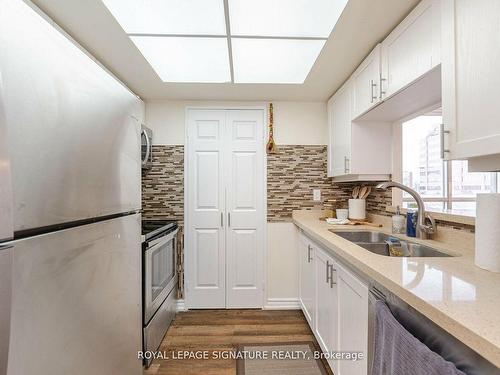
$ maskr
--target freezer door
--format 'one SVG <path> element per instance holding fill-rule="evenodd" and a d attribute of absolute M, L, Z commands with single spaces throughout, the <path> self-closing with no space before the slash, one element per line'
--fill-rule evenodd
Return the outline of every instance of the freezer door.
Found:
<path fill-rule="evenodd" d="M 137 354 L 141 347 L 141 254 L 140 215 L 133 215 L 13 242 L 12 302 L 11 335 L 7 375 L 45 374 L 58 375 L 108 375 L 112 374 L 129 375 L 142 375 L 142 366 Z"/>
<path fill-rule="evenodd" d="M 3 84 L 3 101 L 8 133 L 14 200 L 14 227 L 16 231 L 24 230 L 136 210 L 141 208 L 141 192 L 140 121 L 137 117 L 138 98 L 80 49 L 62 33 L 22 0 L 3 0 L 0 15 L 0 68 Z"/>
<path fill-rule="evenodd" d="M 7 364 L 9 345 L 11 298 L 11 273 L 12 253 L 12 249 L 8 246 L 0 244 L 0 374 L 5 374 L 7 369 Z"/>

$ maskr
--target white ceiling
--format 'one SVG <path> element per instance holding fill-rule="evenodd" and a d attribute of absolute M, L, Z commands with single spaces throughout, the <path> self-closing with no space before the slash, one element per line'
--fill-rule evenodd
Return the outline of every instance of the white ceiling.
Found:
<path fill-rule="evenodd" d="M 303 84 L 346 5 L 349 0 L 315 0 L 313 6 L 310 0 L 116 0 L 102 0 L 112 14 L 162 80 L 171 83 L 263 83 Z"/>
<path fill-rule="evenodd" d="M 144 99 L 230 100 L 279 100 L 302 101 L 325 101 L 345 81 L 376 43 L 381 41 L 406 15 L 420 0 L 350 0 L 304 84 L 260 84 L 164 83 L 155 72 L 105 6 L 100 0 L 32 0 L 34 2 L 135 92 Z"/>

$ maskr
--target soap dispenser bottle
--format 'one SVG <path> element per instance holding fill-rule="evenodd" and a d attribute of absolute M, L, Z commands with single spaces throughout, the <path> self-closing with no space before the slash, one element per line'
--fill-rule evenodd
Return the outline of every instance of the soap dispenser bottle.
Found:
<path fill-rule="evenodd" d="M 400 206 L 397 206 L 396 214 L 392 216 L 392 233 L 397 234 L 404 234 L 405 232 L 405 218 L 400 212 Z"/>

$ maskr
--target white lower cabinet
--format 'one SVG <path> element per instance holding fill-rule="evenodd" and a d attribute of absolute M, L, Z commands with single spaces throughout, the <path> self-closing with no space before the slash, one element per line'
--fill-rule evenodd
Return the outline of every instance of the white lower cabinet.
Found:
<path fill-rule="evenodd" d="M 299 258 L 300 256 L 299 267 L 300 272 L 299 279 L 299 297 L 302 310 L 310 326 L 314 327 L 315 315 L 316 294 L 315 287 L 315 265 L 314 258 L 315 256 L 314 249 L 310 241 L 301 233 L 299 243 Z"/>
<path fill-rule="evenodd" d="M 338 350 L 341 352 L 363 352 L 364 359 L 356 361 L 339 361 L 338 366 L 338 374 L 359 375 L 366 375 L 368 370 L 368 362 L 367 358 L 368 350 L 368 286 L 345 268 L 338 263 L 337 274 L 338 300 Z"/>
<path fill-rule="evenodd" d="M 364 358 L 356 361 L 328 359 L 328 362 L 335 375 L 366 375 L 368 370 L 368 285 L 356 276 L 337 260 L 326 250 L 317 245 L 302 233 L 300 239 L 300 300 L 303 312 L 323 352 L 328 353 L 362 352 Z"/>
<path fill-rule="evenodd" d="M 316 295 L 317 303 L 315 325 L 314 333 L 322 350 L 326 353 L 331 353 L 338 350 L 338 322 L 337 299 L 338 288 L 336 282 L 336 265 L 332 258 L 323 251 L 319 249 L 315 249 L 316 269 L 315 275 L 316 285 Z M 335 374 L 338 374 L 336 361 L 328 360 L 330 365 Z"/>

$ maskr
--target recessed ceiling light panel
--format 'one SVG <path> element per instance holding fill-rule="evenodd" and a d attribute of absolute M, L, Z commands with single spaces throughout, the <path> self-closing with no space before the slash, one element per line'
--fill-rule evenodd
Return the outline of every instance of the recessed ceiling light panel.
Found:
<path fill-rule="evenodd" d="M 259 36 L 282 37 L 309 37 L 328 38 L 346 5 L 349 0 L 233 0 L 229 0 L 229 17 L 232 36 Z"/>
<path fill-rule="evenodd" d="M 132 40 L 149 63 L 164 82 L 220 83 L 231 82 L 227 38 L 167 37 L 131 36 Z"/>
<path fill-rule="evenodd" d="M 276 39 L 250 39 L 232 38 L 232 44 L 234 75 L 235 83 L 269 83 L 302 84 L 306 78 L 320 52 L 326 40 L 298 40 Z"/>
<path fill-rule="evenodd" d="M 127 34 L 159 34 L 204 35 L 226 35 L 226 30 L 223 0 L 102 0 Z"/>

